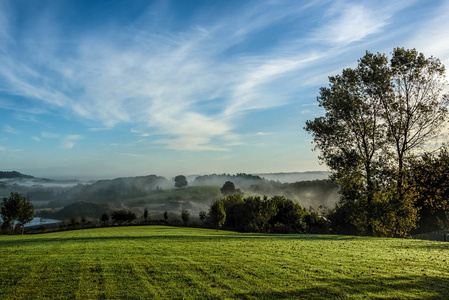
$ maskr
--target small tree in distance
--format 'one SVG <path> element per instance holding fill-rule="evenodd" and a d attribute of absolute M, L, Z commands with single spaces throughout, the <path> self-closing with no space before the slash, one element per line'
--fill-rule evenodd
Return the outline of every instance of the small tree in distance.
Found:
<path fill-rule="evenodd" d="M 218 230 L 218 229 L 222 227 L 226 219 L 226 213 L 223 204 L 224 203 L 220 200 L 215 200 L 211 205 L 209 211 L 209 222 L 212 226 Z"/>
<path fill-rule="evenodd" d="M 147 208 L 144 209 L 143 217 L 145 221 L 147 220 L 149 216 L 149 212 Z"/>
<path fill-rule="evenodd" d="M 100 219 L 103 224 L 106 224 L 109 220 L 110 217 L 109 216 L 106 212 L 104 213 L 103 213 Z"/>
<path fill-rule="evenodd" d="M 166 210 L 163 215 L 165 222 L 166 223 L 167 223 L 168 217 L 168 213 Z"/>
<path fill-rule="evenodd" d="M 136 215 L 134 212 L 125 210 L 117 210 L 119 211 L 114 211 L 112 214 L 112 218 L 113 220 L 121 225 L 123 222 L 127 222 L 130 223 L 136 219 Z"/>
<path fill-rule="evenodd" d="M 205 220 L 206 220 L 207 214 L 205 211 L 200 211 L 199 213 L 199 217 L 202 223 L 204 224 Z"/>
<path fill-rule="evenodd" d="M 29 198 L 22 197 L 22 200 L 17 218 L 22 230 L 22 236 L 24 232 L 24 227 L 27 223 L 31 222 L 34 217 L 34 207 L 31 203 Z"/>
<path fill-rule="evenodd" d="M 24 225 L 32 220 L 34 216 L 34 208 L 30 201 L 30 199 L 22 196 L 18 193 L 11 193 L 10 198 L 4 198 L 1 207 L 1 214 L 3 221 L 2 228 L 7 231 L 11 232 L 15 221 L 18 221 L 21 228 L 22 235 L 24 231 Z"/>
<path fill-rule="evenodd" d="M 174 178 L 175 183 L 175 187 L 180 188 L 186 187 L 188 184 L 186 177 L 183 175 L 179 175 Z"/>
<path fill-rule="evenodd" d="M 182 210 L 181 217 L 185 227 L 186 226 L 187 226 L 190 219 L 190 214 L 188 210 Z"/>
<path fill-rule="evenodd" d="M 220 189 L 221 193 L 225 196 L 227 196 L 235 193 L 236 190 L 235 187 L 234 183 L 230 181 L 226 181 L 224 185 Z"/>

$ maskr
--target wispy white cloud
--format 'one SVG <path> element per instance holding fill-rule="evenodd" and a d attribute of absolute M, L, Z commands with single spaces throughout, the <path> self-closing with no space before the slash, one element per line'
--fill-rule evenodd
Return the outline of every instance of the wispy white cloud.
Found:
<path fill-rule="evenodd" d="M 168 149 L 177 150 L 200 151 L 228 151 L 228 149 L 224 147 L 213 146 L 209 144 L 210 138 L 206 137 L 194 136 L 179 137 L 172 139 L 161 139 L 154 142 L 154 144 L 160 144 L 164 145 Z"/>
<path fill-rule="evenodd" d="M 19 149 L 12 149 L 4 146 L 0 146 L 0 151 L 13 152 L 20 152 L 23 150 Z"/>
<path fill-rule="evenodd" d="M 28 37 L 38 36 L 36 44 L 26 43 L 26 51 L 20 51 L 25 42 L 11 40 L 7 18 L 0 32 L 0 45 L 4 41 L 6 55 L 0 56 L 0 89 L 10 94 L 33 99 L 30 103 L 45 113 L 55 112 L 95 121 L 100 125 L 88 131 L 112 129 L 119 124 L 127 123 L 142 129 L 137 132 L 143 137 L 158 135 L 164 136 L 154 143 L 168 149 L 222 151 L 241 143 L 237 132 L 238 120 L 253 111 L 285 105 L 295 100 L 298 82 L 294 77 L 309 80 L 308 70 L 321 64 L 323 59 L 336 48 L 358 41 L 380 32 L 400 5 L 388 4 L 389 9 L 375 8 L 377 6 L 344 1 L 331 5 L 325 1 L 310 1 L 305 4 L 298 1 L 258 1 L 241 4 L 240 8 L 227 15 L 217 15 L 214 19 L 198 17 L 191 25 L 176 33 L 152 29 L 155 21 L 153 6 L 132 24 L 126 27 L 116 26 L 97 28 L 87 34 L 67 37 L 59 33 L 51 18 L 39 22 L 24 34 Z M 281 40 L 261 50 L 239 51 L 239 47 L 245 48 L 252 38 L 265 29 L 287 21 L 292 27 L 298 26 L 311 7 L 319 7 L 329 5 L 326 22 L 307 38 L 292 38 Z M 303 43 L 311 41 L 328 44 L 327 48 L 313 51 L 303 48 Z M 63 139 L 63 148 L 71 149 L 80 138 L 54 137 Z M 162 14 L 170 8 L 163 5 L 157 9 Z M 66 45 L 62 40 L 67 41 L 71 47 L 65 50 Z M 313 71 L 322 74 L 320 68 Z M 212 13 L 205 10 L 204 15 Z"/>
<path fill-rule="evenodd" d="M 43 139 L 56 140 L 59 142 L 59 147 L 62 149 L 72 149 L 76 144 L 79 141 L 83 138 L 81 135 L 77 135 L 73 134 L 69 135 L 65 135 L 57 133 L 47 132 L 42 132 L 40 136 L 41 137 L 32 137 L 32 139 L 38 142 L 39 142 Z"/>
<path fill-rule="evenodd" d="M 246 37 L 302 10 L 299 5 L 294 5 L 294 9 L 286 10 L 278 5 L 249 5 L 232 16 L 233 22 L 229 22 L 228 16 L 210 23 L 192 27 L 177 35 L 140 30 L 131 26 L 125 30 L 116 28 L 116 38 L 105 37 L 104 32 L 96 32 L 73 41 L 78 47 L 71 58 L 57 56 L 58 50 L 53 43 L 48 51 L 40 51 L 37 59 L 12 55 L 2 61 L 4 67 L 0 72 L 0 76 L 8 82 L 7 89 L 9 93 L 38 100 L 59 110 L 68 109 L 77 116 L 102 123 L 108 129 L 120 123 L 146 123 L 155 134 L 168 135 L 167 139 L 162 139 L 157 142 L 171 149 L 188 150 L 224 150 L 224 148 L 209 143 L 232 133 L 234 129 L 235 114 L 251 110 L 282 105 L 286 103 L 286 99 L 261 98 L 263 85 L 279 78 L 284 74 L 298 69 L 307 61 L 290 56 L 283 59 L 272 59 L 276 54 L 254 58 L 237 56 L 224 59 L 224 53 L 237 44 L 244 42 Z M 201 112 L 203 106 L 227 97 L 233 98 L 226 102 L 217 103 L 215 112 Z M 51 21 L 46 21 L 45 28 L 51 27 Z M 73 142 L 66 142 L 66 148 L 72 147 Z M 50 38 L 57 40 L 63 38 L 57 35 Z M 36 47 L 42 48 L 43 44 L 37 43 Z M 101 127 L 89 129 L 96 132 Z M 50 34 L 57 34 L 50 30 Z"/>
<path fill-rule="evenodd" d="M 449 24 L 449 1 L 443 1 L 440 6 L 436 8 L 426 21 L 417 28 L 415 35 L 409 39 L 408 44 L 428 56 L 432 55 L 441 59 L 444 64 L 449 68 L 449 44 L 448 40 Z"/>
<path fill-rule="evenodd" d="M 343 45 L 358 41 L 372 34 L 380 32 L 382 28 L 386 25 L 390 14 L 384 15 L 382 17 L 376 16 L 376 11 L 368 8 L 362 5 L 354 5 L 353 3 L 343 5 L 337 4 L 338 8 L 334 7 L 328 15 L 328 16 L 332 21 L 326 24 L 315 33 L 314 38 L 318 41 L 334 44 L 338 44 Z"/>
<path fill-rule="evenodd" d="M 259 136 L 264 136 L 269 134 L 271 133 L 263 132 L 257 132 L 256 135 Z"/>
<path fill-rule="evenodd" d="M 225 112 L 229 116 L 243 111 L 267 108 L 284 105 L 291 101 L 290 97 L 285 97 L 288 91 L 297 87 L 289 85 L 280 84 L 281 88 L 272 86 L 272 82 L 279 85 L 278 79 L 287 77 L 296 71 L 296 72 L 309 65 L 323 56 L 324 54 L 307 53 L 300 55 L 293 55 L 288 57 L 282 58 L 271 59 L 267 61 L 265 57 L 260 57 L 258 62 L 254 66 L 248 67 L 247 72 L 243 75 L 240 83 L 234 87 L 231 100 Z"/>
<path fill-rule="evenodd" d="M 55 139 L 60 137 L 62 135 L 58 134 L 49 132 L 41 132 L 41 137 L 47 139 Z"/>
<path fill-rule="evenodd" d="M 66 149 L 72 149 L 78 141 L 82 139 L 82 136 L 78 135 L 65 135 L 61 140 L 61 148 Z"/>
<path fill-rule="evenodd" d="M 374 35 L 381 33 L 385 35 L 385 28 L 393 22 L 392 19 L 397 13 L 407 7 L 413 5 L 415 1 L 411 0 L 409 1 L 400 0 L 396 1 L 337 1 L 331 2 L 329 6 L 325 11 L 323 18 L 324 22 L 311 36 L 312 41 L 327 43 L 339 47 L 370 38 Z"/>
<path fill-rule="evenodd" d="M 111 130 L 111 128 L 107 127 L 91 127 L 93 128 L 89 128 L 88 131 L 92 132 L 96 132 L 103 131 Z"/>
<path fill-rule="evenodd" d="M 116 154 L 130 157 L 139 158 L 144 158 L 145 156 L 146 155 L 131 153 L 116 153 Z"/>
<path fill-rule="evenodd" d="M 19 130 L 18 130 L 7 124 L 3 126 L 3 130 L 2 131 L 6 133 L 13 134 L 19 134 Z"/>

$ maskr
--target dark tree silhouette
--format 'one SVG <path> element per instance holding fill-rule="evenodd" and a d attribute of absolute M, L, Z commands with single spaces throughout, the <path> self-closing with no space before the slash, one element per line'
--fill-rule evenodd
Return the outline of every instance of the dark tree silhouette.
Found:
<path fill-rule="evenodd" d="M 190 214 L 188 210 L 182 210 L 181 217 L 183 222 L 185 226 L 187 226 L 190 219 Z"/>
<path fill-rule="evenodd" d="M 18 193 L 11 193 L 10 198 L 4 198 L 1 207 L 1 214 L 3 221 L 2 228 L 8 232 L 12 232 L 14 224 L 14 222 L 18 221 L 21 228 L 21 233 L 24 234 L 24 226 L 32 220 L 34 216 L 34 208 L 30 201 L 30 199 L 22 196 Z"/>
<path fill-rule="evenodd" d="M 226 196 L 233 194 L 237 191 L 236 190 L 234 183 L 230 181 L 226 181 L 225 183 L 220 190 L 223 195 Z"/>
<path fill-rule="evenodd" d="M 175 183 L 175 187 L 179 188 L 186 187 L 188 184 L 186 177 L 183 175 L 179 175 L 174 178 Z"/>
<path fill-rule="evenodd" d="M 329 77 L 330 86 L 320 88 L 319 105 L 325 109 L 325 115 L 306 122 L 306 130 L 313 135 L 316 149 L 320 151 L 320 159 L 328 165 L 340 186 L 341 199 L 337 209 L 347 209 L 348 219 L 358 229 L 359 233 L 379 235 L 396 236 L 406 235 L 415 226 L 417 219 L 417 210 L 414 205 L 415 197 L 414 192 L 406 182 L 407 165 L 420 148 L 429 146 L 429 142 L 436 139 L 447 119 L 448 94 L 443 94 L 445 68 L 438 59 L 432 57 L 428 58 L 414 49 L 395 48 L 389 61 L 385 54 L 367 52 L 354 69 L 344 69 L 341 75 Z"/>

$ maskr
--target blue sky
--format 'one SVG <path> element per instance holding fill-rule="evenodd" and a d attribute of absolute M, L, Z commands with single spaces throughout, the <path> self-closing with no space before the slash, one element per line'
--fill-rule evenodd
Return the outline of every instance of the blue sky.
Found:
<path fill-rule="evenodd" d="M 290 1 L 286 0 L 228 1 L 71 1 L 57 0 L 49 1 L 0 1 L 0 170 L 15 170 L 42 177 L 99 178 L 156 174 L 170 177 L 179 174 L 289 172 L 327 169 L 317 161 L 318 153 L 312 151 L 311 137 L 303 129 L 305 121 L 323 114 L 316 103 L 319 87 L 328 85 L 327 77 L 340 73 L 343 68 L 355 66 L 366 50 L 388 54 L 396 47 L 414 48 L 428 56 L 437 56 L 449 67 L 449 1 Z"/>

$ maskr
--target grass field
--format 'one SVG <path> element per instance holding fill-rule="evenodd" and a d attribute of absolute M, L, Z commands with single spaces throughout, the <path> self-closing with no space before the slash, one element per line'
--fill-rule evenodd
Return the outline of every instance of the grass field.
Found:
<path fill-rule="evenodd" d="M 115 227 L 23 236 L 0 236 L 0 299 L 219 299 L 379 299 L 449 299 L 449 243 L 414 240 L 323 235 L 279 235 L 247 234 L 203 229 L 156 226 L 136 227 Z"/>

